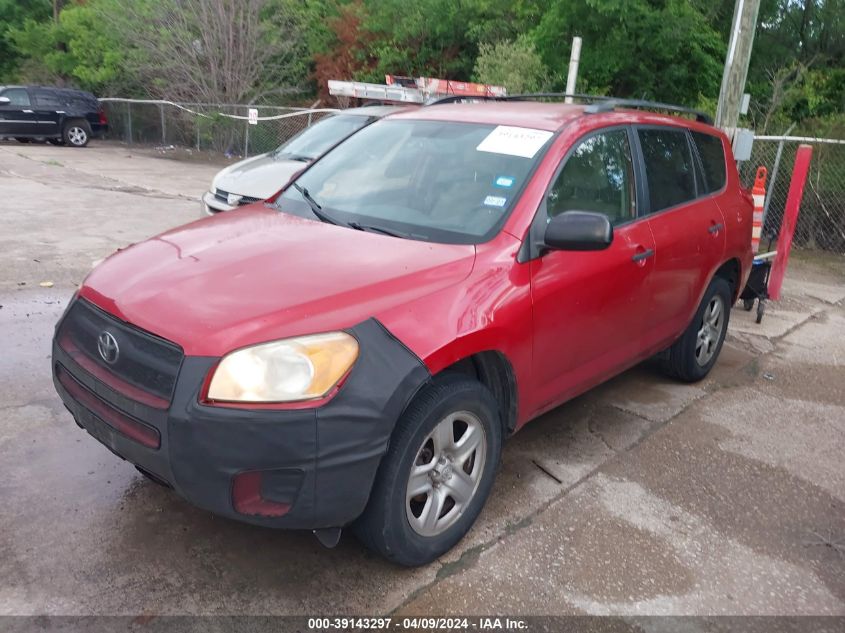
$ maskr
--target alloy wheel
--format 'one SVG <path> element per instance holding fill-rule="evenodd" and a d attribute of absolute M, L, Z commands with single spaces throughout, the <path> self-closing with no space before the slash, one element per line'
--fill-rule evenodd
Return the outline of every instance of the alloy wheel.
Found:
<path fill-rule="evenodd" d="M 700 367 L 706 366 L 714 355 L 718 347 L 722 332 L 723 320 L 725 316 L 724 302 L 719 295 L 714 295 L 711 299 L 704 311 L 700 328 L 698 332 L 696 341 L 695 358 Z"/>
<path fill-rule="evenodd" d="M 441 534 L 456 522 L 474 497 L 482 477 L 487 451 L 487 439 L 481 420 L 474 414 L 467 411 L 458 411 L 450 414 L 438 423 L 419 448 L 410 472 L 406 489 L 406 512 L 409 523 L 413 530 L 422 536 L 431 537 Z"/>
<path fill-rule="evenodd" d="M 86 131 L 82 128 L 78 126 L 74 126 L 69 129 L 68 134 L 68 139 L 70 143 L 76 146 L 80 146 L 85 144 L 87 140 L 87 135 Z"/>

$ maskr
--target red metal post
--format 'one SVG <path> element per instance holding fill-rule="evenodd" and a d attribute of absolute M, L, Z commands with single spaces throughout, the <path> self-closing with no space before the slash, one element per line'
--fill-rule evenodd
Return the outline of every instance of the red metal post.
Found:
<path fill-rule="evenodd" d="M 797 223 L 802 196 L 809 169 L 812 153 L 811 145 L 802 144 L 797 149 L 793 172 L 778 240 L 777 253 L 773 262 L 768 285 L 768 292 L 770 299 L 776 300 L 780 299 L 780 292 L 787 265 L 794 233 Z"/>

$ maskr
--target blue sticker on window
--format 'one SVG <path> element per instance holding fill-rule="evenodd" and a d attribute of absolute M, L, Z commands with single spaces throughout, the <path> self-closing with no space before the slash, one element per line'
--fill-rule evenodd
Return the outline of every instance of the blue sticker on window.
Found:
<path fill-rule="evenodd" d="M 494 182 L 495 186 L 499 187 L 508 188 L 512 187 L 515 181 L 515 177 L 503 176 L 497 176 Z"/>
<path fill-rule="evenodd" d="M 504 207 L 507 201 L 508 200 L 504 197 L 488 195 L 485 199 L 483 204 L 487 206 L 500 207 Z"/>

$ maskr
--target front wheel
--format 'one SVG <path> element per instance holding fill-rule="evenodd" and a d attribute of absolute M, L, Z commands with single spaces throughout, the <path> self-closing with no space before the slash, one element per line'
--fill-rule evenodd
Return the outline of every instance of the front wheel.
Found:
<path fill-rule="evenodd" d="M 394 562 L 408 566 L 422 565 L 431 562 L 457 544 L 474 523 L 489 495 L 501 454 L 502 432 L 498 408 L 490 392 L 477 381 L 457 375 L 439 377 L 415 398 L 397 425 L 380 468 L 366 510 L 353 526 L 354 532 L 364 544 Z"/>
<path fill-rule="evenodd" d="M 713 367 L 721 350 L 726 335 L 729 318 L 732 292 L 729 284 L 725 279 L 717 277 L 712 280 L 692 321 L 680 338 L 670 347 L 665 366 L 667 373 L 685 382 L 693 382 L 703 379 Z"/>

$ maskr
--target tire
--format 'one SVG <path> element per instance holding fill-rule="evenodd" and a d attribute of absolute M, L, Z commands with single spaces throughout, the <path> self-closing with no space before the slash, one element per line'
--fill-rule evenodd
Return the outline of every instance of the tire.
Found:
<path fill-rule="evenodd" d="M 458 543 L 474 523 L 490 493 L 501 454 L 502 426 L 497 404 L 489 391 L 478 382 L 460 375 L 443 375 L 416 396 L 398 423 L 380 467 L 365 511 L 351 527 L 362 543 L 391 561 L 406 566 L 419 566 L 433 561 Z M 457 452 L 464 441 L 468 442 L 475 437 L 474 448 L 460 461 Z M 413 481 L 424 491 L 410 497 L 412 466 L 419 470 Z M 442 448 L 451 459 L 437 460 Z M 430 510 L 437 507 L 443 508 L 435 514 Z M 448 437 L 449 426 L 452 430 L 451 443 Z"/>
<path fill-rule="evenodd" d="M 726 334 L 730 313 L 729 307 L 732 302 L 732 292 L 729 283 L 723 278 L 715 277 L 709 285 L 691 323 L 682 335 L 670 348 L 664 367 L 669 375 L 685 382 L 695 382 L 701 380 L 709 373 L 719 356 Z M 714 320 L 713 304 L 719 304 L 720 315 L 718 321 Z M 704 339 L 700 341 L 699 334 Z"/>
<path fill-rule="evenodd" d="M 66 145 L 74 147 L 85 147 L 89 142 L 91 135 L 91 129 L 89 124 L 83 120 L 71 120 L 66 123 L 63 130 L 62 139 Z"/>
<path fill-rule="evenodd" d="M 66 142 L 62 139 L 50 138 L 51 139 L 47 139 L 50 144 L 58 146 L 64 146 Z"/>
<path fill-rule="evenodd" d="M 26 137 L 15 137 L 15 140 L 19 142 L 20 143 L 25 143 L 23 144 L 29 143 L 31 139 Z"/>
<path fill-rule="evenodd" d="M 755 300 L 753 299 L 743 299 L 743 309 L 746 311 L 750 311 L 753 309 Z"/>

